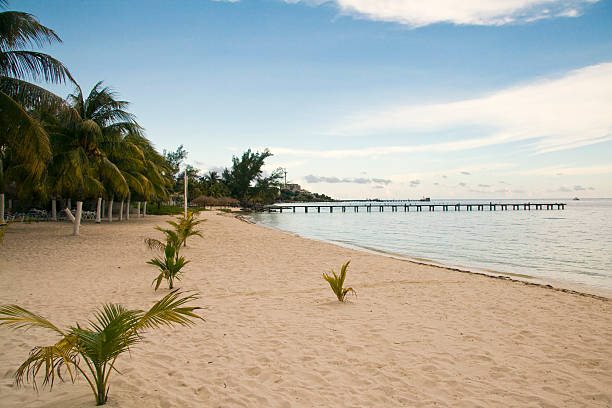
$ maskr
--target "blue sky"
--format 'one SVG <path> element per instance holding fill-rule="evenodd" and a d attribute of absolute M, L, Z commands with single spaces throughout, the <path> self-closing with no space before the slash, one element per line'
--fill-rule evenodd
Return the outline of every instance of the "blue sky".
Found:
<path fill-rule="evenodd" d="M 146 1 L 45 1 L 23 0 L 10 2 L 11 8 L 29 12 L 60 35 L 64 43 L 43 49 L 65 63 L 85 91 L 101 79 L 132 104 L 131 109 L 158 148 L 174 150 L 181 143 L 189 152 L 189 162 L 204 171 L 229 165 L 232 157 L 249 148 L 272 150 L 267 168 L 286 167 L 289 179 L 312 191 L 322 192 L 337 198 L 433 198 L 612 197 L 612 0 L 334 0 Z M 60 96 L 71 92 L 70 87 L 52 87 Z"/>

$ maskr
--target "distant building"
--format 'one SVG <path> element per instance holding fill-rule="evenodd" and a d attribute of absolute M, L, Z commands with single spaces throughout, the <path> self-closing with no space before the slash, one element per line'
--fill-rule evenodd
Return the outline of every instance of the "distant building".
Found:
<path fill-rule="evenodd" d="M 283 190 L 286 190 L 294 192 L 301 191 L 301 186 L 298 184 L 286 184 L 283 188 Z"/>

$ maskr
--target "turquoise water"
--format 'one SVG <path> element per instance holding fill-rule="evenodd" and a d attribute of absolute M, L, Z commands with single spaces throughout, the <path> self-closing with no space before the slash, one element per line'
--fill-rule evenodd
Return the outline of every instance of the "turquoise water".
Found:
<path fill-rule="evenodd" d="M 320 214 L 313 208 L 307 214 L 300 208 L 295 213 L 286 210 L 282 213 L 257 213 L 252 218 L 259 224 L 294 233 L 304 237 L 321 240 L 348 246 L 389 252 L 413 259 L 424 260 L 445 265 L 470 269 L 531 276 L 547 282 L 566 282 L 571 288 L 575 285 L 601 289 L 612 292 L 612 199 L 584 199 L 580 201 L 562 200 L 492 200 L 497 203 L 529 202 L 566 202 L 565 210 L 471 211 L 441 211 L 429 212 L 426 207 L 420 212 L 404 212 L 401 205 L 396 213 L 387 208 L 380 214 L 375 202 L 370 213 L 361 208 L 357 214 L 349 206 L 344 214 L 338 208 L 332 213 L 323 207 Z M 487 203 L 491 200 L 439 200 L 431 203 Z"/>

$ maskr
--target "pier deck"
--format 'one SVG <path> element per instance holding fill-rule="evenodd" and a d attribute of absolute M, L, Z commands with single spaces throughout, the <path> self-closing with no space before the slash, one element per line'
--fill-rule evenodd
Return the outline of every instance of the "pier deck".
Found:
<path fill-rule="evenodd" d="M 531 210 L 565 210 L 566 203 L 478 203 L 446 203 L 442 204 L 428 203 L 412 203 L 406 202 L 402 204 L 395 202 L 378 202 L 361 203 L 355 202 L 350 204 L 346 202 L 339 203 L 302 203 L 275 205 L 269 205 L 264 207 L 265 211 L 272 212 L 287 210 L 294 212 L 298 209 L 303 209 L 306 214 L 311 210 L 320 213 L 322 208 L 333 214 L 335 209 L 344 212 L 351 209 L 355 212 L 359 212 L 360 208 L 371 213 L 373 208 L 377 212 L 384 212 L 386 208 L 396 213 L 399 209 L 405 212 L 414 211 L 419 212 L 426 211 L 484 211 Z"/>

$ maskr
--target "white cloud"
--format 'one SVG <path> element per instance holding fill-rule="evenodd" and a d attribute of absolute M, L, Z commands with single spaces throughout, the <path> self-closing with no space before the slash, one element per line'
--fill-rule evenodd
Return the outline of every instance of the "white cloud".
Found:
<path fill-rule="evenodd" d="M 612 140 L 612 63 L 603 63 L 572 71 L 560 78 L 539 81 L 511 88 L 478 98 L 446 103 L 392 107 L 375 112 L 363 113 L 350 117 L 333 132 L 341 134 L 370 134 L 385 131 L 398 131 L 414 134 L 421 132 L 446 131 L 467 126 L 481 128 L 491 136 L 429 145 L 369 148 L 369 154 L 383 154 L 399 152 L 462 150 L 510 142 L 533 139 L 532 147 L 536 152 L 541 153 L 574 148 Z"/>
<path fill-rule="evenodd" d="M 539 175 L 542 176 L 563 176 L 586 175 L 599 175 L 612 174 L 612 164 L 608 165 L 598 165 L 579 167 L 570 167 L 556 166 L 514 172 L 517 174 L 525 176 Z"/>
<path fill-rule="evenodd" d="M 394 22 L 414 27 L 419 27 L 437 23 L 451 23 L 459 25 L 493 25 L 497 26 L 506 24 L 527 22 L 556 17 L 576 17 L 580 15 L 582 10 L 587 4 L 596 2 L 599 0 L 285 0 L 286 4 L 302 2 L 317 5 L 325 3 L 333 3 L 340 9 L 341 13 L 363 18 L 380 21 Z"/>

